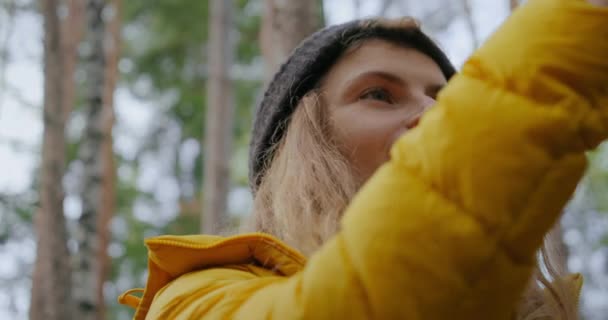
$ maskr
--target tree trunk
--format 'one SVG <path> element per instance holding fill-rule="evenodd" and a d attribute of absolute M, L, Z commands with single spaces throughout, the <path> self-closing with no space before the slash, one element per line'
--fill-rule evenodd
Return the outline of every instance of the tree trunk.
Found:
<path fill-rule="evenodd" d="M 40 194 L 40 209 L 35 218 L 35 228 L 37 232 L 37 252 L 32 283 L 32 290 L 30 306 L 30 320 L 59 320 L 72 319 L 72 308 L 70 259 L 67 243 L 68 237 L 63 209 L 64 192 L 62 183 L 65 167 L 65 156 L 66 144 L 64 136 L 65 128 L 65 97 L 62 78 L 65 74 L 65 64 L 60 32 L 60 21 L 58 16 L 59 0 L 45 0 L 41 2 L 44 21 L 44 94 L 42 154 Z"/>
<path fill-rule="evenodd" d="M 108 276 L 111 262 L 107 253 L 107 248 L 111 239 L 111 234 L 109 228 L 109 224 L 114 213 L 116 201 L 115 188 L 116 179 L 115 172 L 112 131 L 114 123 L 114 93 L 118 78 L 118 61 L 120 56 L 121 46 L 121 38 L 120 34 L 122 17 L 122 0 L 112 0 L 111 4 L 113 11 L 113 15 L 107 27 L 106 38 L 107 45 L 105 52 L 106 60 L 105 71 L 103 103 L 103 128 L 104 140 L 102 144 L 103 177 L 102 182 L 100 215 L 98 220 L 99 240 L 99 248 L 97 254 L 97 262 L 99 266 L 97 281 L 97 297 L 98 311 L 97 320 L 105 320 L 105 315 L 104 284 Z"/>
<path fill-rule="evenodd" d="M 82 59 L 85 76 L 84 102 L 85 122 L 84 134 L 79 149 L 79 158 L 84 167 L 81 200 L 82 198 L 82 213 L 78 221 L 75 237 L 78 246 L 74 259 L 74 284 L 73 291 L 76 304 L 76 319 L 83 320 L 96 320 L 98 310 L 97 297 L 98 262 L 97 255 L 99 248 L 99 242 L 97 224 L 102 200 L 101 195 L 104 163 L 101 151 L 105 138 L 104 132 L 103 109 L 105 59 L 104 52 L 105 23 L 103 15 L 106 0 L 88 0 L 86 4 L 86 49 L 83 53 Z"/>
<path fill-rule="evenodd" d="M 232 25 L 232 1 L 220 0 L 210 0 L 210 18 L 208 49 L 208 59 L 209 73 L 207 83 L 207 109 L 205 129 L 204 168 L 203 209 L 201 223 L 201 228 L 204 233 L 216 234 L 220 230 L 226 226 L 226 219 L 227 195 L 229 188 L 229 171 L 232 140 L 233 112 L 232 90 L 229 74 L 229 68 L 232 61 L 233 51 L 230 36 L 230 29 Z"/>
<path fill-rule="evenodd" d="M 472 40 L 472 44 L 473 50 L 477 49 L 479 45 L 479 39 L 476 26 L 474 22 L 472 9 L 471 5 L 470 0 L 462 0 L 462 6 L 463 8 L 465 21 L 469 30 L 470 35 Z"/>
<path fill-rule="evenodd" d="M 74 75 L 78 57 L 77 50 L 78 46 L 82 40 L 85 20 L 85 3 L 81 0 L 68 0 L 68 14 L 61 25 L 62 47 L 64 58 L 64 76 L 62 77 L 64 94 L 64 119 L 67 123 L 70 114 L 74 106 L 75 100 L 75 95 L 76 89 Z"/>
<path fill-rule="evenodd" d="M 305 38 L 320 28 L 322 22 L 319 15 L 320 9 L 319 1 L 265 0 L 264 18 L 262 21 L 260 36 L 261 50 L 265 65 L 265 74 L 266 82 L 269 82 L 271 78 L 295 47 Z"/>

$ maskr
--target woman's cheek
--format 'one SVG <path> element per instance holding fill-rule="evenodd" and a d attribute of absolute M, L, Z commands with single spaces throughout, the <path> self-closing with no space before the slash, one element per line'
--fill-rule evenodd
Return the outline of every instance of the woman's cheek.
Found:
<path fill-rule="evenodd" d="M 360 131 L 356 138 L 358 145 L 354 150 L 355 163 L 359 172 L 364 175 L 363 179 L 366 179 L 385 162 L 389 160 L 389 154 L 392 143 L 396 140 L 400 133 L 404 131 L 400 125 L 394 121 L 379 121 L 372 126 Z"/>

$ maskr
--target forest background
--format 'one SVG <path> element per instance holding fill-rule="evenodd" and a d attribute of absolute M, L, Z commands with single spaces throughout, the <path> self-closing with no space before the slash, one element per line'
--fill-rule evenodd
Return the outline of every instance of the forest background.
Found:
<path fill-rule="evenodd" d="M 248 217 L 252 201 L 247 185 L 247 151 L 253 111 L 269 78 L 298 42 L 318 28 L 368 16 L 395 17 L 409 15 L 417 18 L 458 67 L 519 4 L 514 0 L 311 0 L 305 1 L 259 0 L 0 0 L 0 221 L 0 319 L 80 319 L 130 319 L 133 311 L 116 303 L 116 297 L 125 290 L 145 285 L 148 256 L 142 239 L 161 234 L 187 234 L 218 231 L 216 226 L 235 227 Z M 589 154 L 590 168 L 566 210 L 559 235 L 570 271 L 584 273 L 585 280 L 581 306 L 583 319 L 605 319 L 608 312 L 608 144 Z"/>

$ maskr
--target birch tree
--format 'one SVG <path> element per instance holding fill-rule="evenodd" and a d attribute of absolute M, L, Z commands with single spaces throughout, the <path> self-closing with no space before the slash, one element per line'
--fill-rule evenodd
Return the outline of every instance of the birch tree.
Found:
<path fill-rule="evenodd" d="M 77 250 L 74 257 L 74 286 L 73 291 L 76 304 L 76 319 L 89 320 L 96 319 L 98 309 L 97 290 L 98 268 L 97 255 L 99 248 L 97 221 L 101 204 L 101 196 L 104 164 L 101 151 L 106 136 L 104 132 L 103 109 L 105 60 L 104 49 L 105 26 L 104 17 L 105 0 L 87 0 L 86 5 L 86 30 L 84 47 L 82 51 L 82 64 L 85 76 L 84 100 L 85 126 L 84 133 L 79 149 L 79 158 L 84 167 L 81 187 L 82 213 L 78 220 L 75 235 Z"/>

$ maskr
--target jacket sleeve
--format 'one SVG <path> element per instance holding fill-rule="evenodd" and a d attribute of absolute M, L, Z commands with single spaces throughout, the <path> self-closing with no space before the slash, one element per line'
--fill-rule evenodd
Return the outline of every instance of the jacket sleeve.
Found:
<path fill-rule="evenodd" d="M 585 168 L 584 151 L 597 145 L 608 133 L 608 9 L 592 6 L 581 0 L 532 0 L 519 10 L 467 61 L 462 70 L 441 93 L 436 106 L 424 116 L 419 126 L 401 138 L 393 147 L 390 160 L 364 186 L 346 211 L 340 232 L 314 255 L 302 272 L 287 278 L 243 279 L 238 270 L 220 273 L 215 270 L 202 271 L 201 276 L 210 278 L 206 287 L 191 290 L 205 293 L 204 300 L 190 299 L 186 307 L 170 315 L 175 318 L 306 319 L 508 319 L 531 273 L 535 252 L 574 190 Z M 151 309 L 162 310 L 164 305 L 160 302 Z"/>

